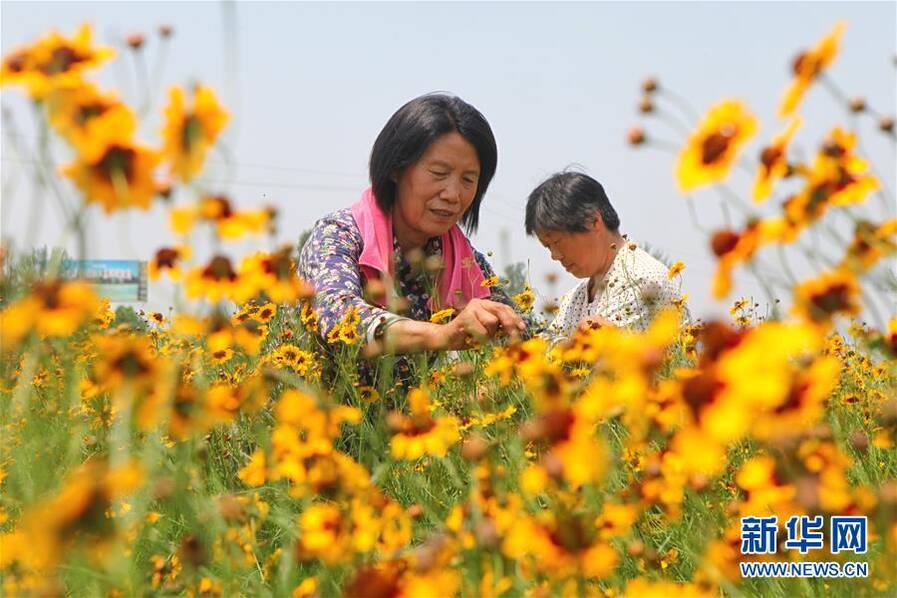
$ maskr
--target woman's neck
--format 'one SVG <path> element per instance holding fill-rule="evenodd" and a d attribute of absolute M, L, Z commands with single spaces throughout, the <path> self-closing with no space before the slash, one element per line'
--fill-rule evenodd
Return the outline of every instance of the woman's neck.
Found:
<path fill-rule="evenodd" d="M 587 288 L 588 294 L 588 300 L 591 302 L 595 297 L 598 285 L 604 278 L 612 266 L 618 252 L 627 241 L 624 236 L 618 233 L 609 234 L 607 241 L 609 248 L 606 254 L 606 258 L 604 263 L 598 271 L 590 277 Z"/>
<path fill-rule="evenodd" d="M 429 238 L 424 233 L 414 230 L 405 223 L 398 210 L 393 210 L 393 231 L 400 248 L 406 253 L 416 248 L 423 248 Z"/>

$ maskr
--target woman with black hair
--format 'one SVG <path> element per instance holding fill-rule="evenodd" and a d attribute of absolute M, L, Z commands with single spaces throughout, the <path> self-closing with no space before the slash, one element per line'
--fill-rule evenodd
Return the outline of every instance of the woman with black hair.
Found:
<path fill-rule="evenodd" d="M 481 113 L 458 97 L 430 93 L 406 103 L 390 118 L 375 141 L 370 158 L 370 186 L 350 208 L 341 209 L 317 221 L 300 255 L 299 275 L 316 286 L 315 307 L 321 336 L 328 339 L 348 314 L 356 314 L 367 355 L 463 349 L 473 340 L 485 340 L 503 332 L 516 337 L 527 328 L 507 294 L 495 284 L 494 272 L 482 254 L 474 249 L 458 225 L 459 221 L 470 234 L 477 229 L 480 205 L 497 166 L 497 148 L 491 128 Z M 432 323 L 432 314 L 457 314 L 446 323 Z"/>

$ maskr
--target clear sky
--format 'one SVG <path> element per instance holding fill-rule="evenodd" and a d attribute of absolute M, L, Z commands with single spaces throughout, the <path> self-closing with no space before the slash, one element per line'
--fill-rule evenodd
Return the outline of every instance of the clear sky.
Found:
<path fill-rule="evenodd" d="M 475 246 L 492 252 L 495 266 L 529 260 L 532 285 L 545 297 L 564 290 L 574 282 L 522 228 L 526 194 L 550 173 L 575 164 L 602 182 L 621 217 L 623 232 L 685 262 L 684 285 L 694 312 L 703 315 L 726 307 L 708 299 L 713 265 L 704 234 L 696 230 L 672 179 L 674 156 L 652 148 L 632 149 L 625 142 L 627 129 L 641 120 L 636 113 L 640 83 L 650 73 L 702 112 L 721 98 L 741 97 L 761 121 L 761 129 L 745 154 L 752 162 L 763 144 L 784 127 L 775 115 L 796 52 L 818 41 L 840 18 L 849 22 L 841 53 L 830 73 L 848 95 L 861 95 L 880 112 L 894 114 L 897 3 L 755 3 L 378 3 L 2 2 L 2 54 L 54 27 L 70 35 L 83 20 L 92 22 L 99 41 L 120 47 L 126 34 L 143 31 L 150 40 L 145 52 L 152 72 L 158 54 L 157 25 L 170 23 L 174 32 L 153 111 L 160 112 L 161 91 L 169 85 L 197 80 L 213 85 L 235 116 L 224 138 L 233 165 L 225 166 L 222 152 L 213 156 L 208 176 L 212 190 L 229 193 L 240 207 L 272 202 L 281 209 L 280 241 L 294 240 L 321 215 L 354 202 L 366 184 L 366 164 L 373 141 L 388 117 L 407 100 L 434 89 L 453 92 L 480 108 L 493 127 L 499 146 L 499 168 L 484 203 Z M 4 129 L 2 234 L 18 245 L 66 243 L 74 251 L 74 241 L 61 235 L 61 224 L 48 203 L 38 235 L 26 240 L 28 216 L 35 195 L 31 172 L 36 133 L 29 107 L 16 90 L 3 89 L 2 106 L 14 114 L 22 156 L 12 151 L 9 126 Z M 108 218 L 95 209 L 90 213 L 89 258 L 148 259 L 156 248 L 173 242 L 161 207 Z M 808 155 L 831 126 L 847 123 L 845 115 L 821 86 L 812 89 L 801 110 L 806 123 L 795 139 Z M 98 80 L 134 103 L 140 84 L 130 54 L 123 50 L 116 62 L 101 69 Z M 893 149 L 868 121 L 861 121 L 862 144 L 893 191 L 895 172 Z M 700 223 L 708 229 L 722 223 L 719 195 L 709 190 L 694 197 Z M 681 134 L 665 122 L 646 119 L 647 133 L 680 144 Z M 165 286 L 152 285 L 150 308 L 164 308 L 170 300 Z M 738 272 L 736 293 L 760 295 L 746 273 Z M 736 171 L 731 187 L 748 198 L 751 178 Z M 157 142 L 158 115 L 143 127 L 143 139 Z M 553 294 L 544 281 L 548 271 L 562 274 Z M 53 161 L 66 162 L 65 151 L 55 151 Z"/>

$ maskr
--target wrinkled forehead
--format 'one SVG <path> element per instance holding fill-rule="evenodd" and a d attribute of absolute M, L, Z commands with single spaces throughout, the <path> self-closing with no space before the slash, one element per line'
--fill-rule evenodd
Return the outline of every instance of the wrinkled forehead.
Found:
<path fill-rule="evenodd" d="M 541 231 L 536 231 L 536 236 L 543 245 L 549 245 L 561 241 L 570 235 L 569 232 L 553 230 L 543 230 Z"/>

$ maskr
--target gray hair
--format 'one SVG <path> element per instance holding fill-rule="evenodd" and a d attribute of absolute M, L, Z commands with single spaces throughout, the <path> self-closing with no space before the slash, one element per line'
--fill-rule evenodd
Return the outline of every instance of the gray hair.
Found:
<path fill-rule="evenodd" d="M 611 232 L 618 232 L 620 221 L 601 184 L 593 178 L 579 172 L 562 172 L 551 176 L 532 191 L 527 202 L 525 220 L 525 228 L 528 236 L 540 231 L 584 232 L 588 230 L 587 226 L 596 214 L 600 214 L 604 226 Z"/>

